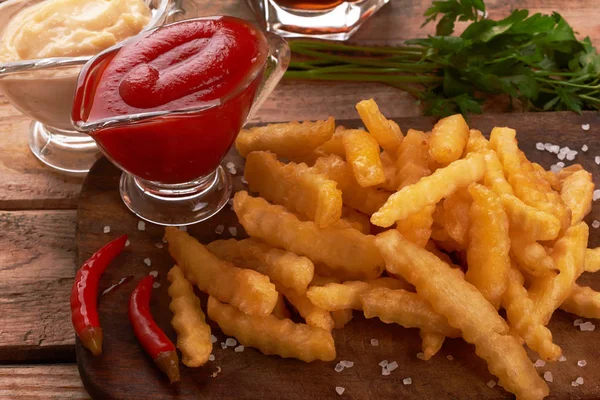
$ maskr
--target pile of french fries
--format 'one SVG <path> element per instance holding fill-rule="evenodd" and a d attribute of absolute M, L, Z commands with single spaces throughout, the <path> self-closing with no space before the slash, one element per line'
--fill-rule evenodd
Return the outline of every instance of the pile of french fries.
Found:
<path fill-rule="evenodd" d="M 419 329 L 424 357 L 428 360 L 440 350 L 446 337 L 460 337 L 472 344 L 502 385 L 520 399 L 542 399 L 550 392 L 545 382 L 539 377 L 523 347 L 524 343 L 546 361 L 557 361 L 561 353 L 546 325 L 557 308 L 588 318 L 600 318 L 600 294 L 575 282 L 582 272 L 600 270 L 600 249 L 587 249 L 588 227 L 582 220 L 591 208 L 594 186 L 590 174 L 577 164 L 555 174 L 528 160 L 518 146 L 514 129 L 499 127 L 492 129 L 489 141 L 480 131 L 470 129 L 461 115 L 441 119 L 429 133 L 410 129 L 404 134 L 396 123 L 384 117 L 373 100 L 365 100 L 355 106 L 367 130 L 336 128 L 333 118 L 324 121 L 277 124 L 241 131 L 235 146 L 246 160 L 244 176 L 254 197 L 242 190 L 234 196 L 234 211 L 250 239 L 219 240 L 204 246 L 184 232 L 170 227 L 165 232 L 171 254 L 178 264 L 168 277 L 184 277 L 209 295 L 208 317 L 217 323 L 224 333 L 264 353 L 310 361 L 331 361 L 336 355 L 332 330 L 342 328 L 352 317 L 353 311 L 362 311 L 366 317 Z M 211 336 L 196 298 L 183 303 L 176 294 L 183 289 L 189 299 L 193 294 L 185 284 L 178 292 L 175 278 L 170 290 L 175 327 L 184 361 L 206 359 Z M 288 306 L 297 312 L 305 323 L 292 322 Z M 504 319 L 498 312 L 502 307 L 507 312 Z"/>

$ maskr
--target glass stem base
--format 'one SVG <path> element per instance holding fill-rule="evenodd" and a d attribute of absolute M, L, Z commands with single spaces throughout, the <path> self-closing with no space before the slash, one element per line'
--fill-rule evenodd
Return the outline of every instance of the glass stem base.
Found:
<path fill-rule="evenodd" d="M 228 202 L 232 192 L 232 180 L 229 174 L 220 165 L 215 171 L 202 178 L 192 182 L 181 184 L 169 185 L 146 181 L 125 172 L 121 175 L 120 186 L 120 192 L 122 200 L 129 209 L 140 218 L 149 222 L 165 226 L 182 226 L 191 225 L 206 220 L 220 211 Z"/>
<path fill-rule="evenodd" d="M 87 173 L 91 167 L 101 155 L 94 141 L 90 136 L 74 131 L 69 131 L 48 127 L 37 121 L 33 121 L 30 127 L 29 136 L 29 146 L 31 151 L 41 162 L 50 167 L 61 172 L 74 175 L 83 175 Z"/>

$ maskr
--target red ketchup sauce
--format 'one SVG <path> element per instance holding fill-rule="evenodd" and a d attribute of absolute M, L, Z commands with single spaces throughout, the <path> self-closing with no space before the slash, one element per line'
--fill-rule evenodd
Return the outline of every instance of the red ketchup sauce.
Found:
<path fill-rule="evenodd" d="M 73 112 L 73 122 L 93 123 L 113 117 L 161 111 L 177 111 L 186 110 L 190 112 L 147 118 L 131 123 L 118 124 L 95 130 L 91 134 L 108 156 L 125 170 L 143 179 L 170 184 L 189 182 L 212 172 L 218 165 L 232 144 L 245 121 L 261 81 L 268 51 L 266 39 L 259 30 L 245 21 L 231 17 L 216 17 L 211 19 L 189 20 L 165 26 L 127 42 L 118 51 L 105 53 L 103 60 L 97 60 L 94 67 L 85 66 L 79 79 Z M 194 111 L 193 108 L 217 104 L 209 109 Z"/>

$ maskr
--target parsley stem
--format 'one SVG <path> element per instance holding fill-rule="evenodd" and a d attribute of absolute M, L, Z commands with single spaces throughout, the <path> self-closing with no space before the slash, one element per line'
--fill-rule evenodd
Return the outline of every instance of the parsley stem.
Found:
<path fill-rule="evenodd" d="M 294 40 L 289 43 L 291 49 L 295 52 L 297 48 L 310 48 L 330 51 L 353 52 L 360 52 L 378 54 L 406 54 L 423 55 L 423 48 L 419 46 L 405 46 L 390 48 L 392 47 L 361 46 L 341 44 L 311 41 L 301 40 Z"/>
<path fill-rule="evenodd" d="M 342 73 L 338 74 L 322 74 L 317 71 L 319 70 L 301 71 L 288 71 L 286 73 L 286 77 L 292 79 L 330 80 L 333 81 L 362 81 L 371 82 L 394 83 L 398 82 L 409 83 L 420 83 L 424 84 L 431 83 L 438 83 L 443 81 L 443 77 L 431 76 L 392 75 L 376 75 L 354 74 L 346 74 Z"/>

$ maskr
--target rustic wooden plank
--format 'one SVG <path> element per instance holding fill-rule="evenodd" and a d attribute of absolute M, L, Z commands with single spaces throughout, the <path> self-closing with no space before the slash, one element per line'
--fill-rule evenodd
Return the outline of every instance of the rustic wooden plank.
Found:
<path fill-rule="evenodd" d="M 14 361 L 37 360 L 74 361 L 74 335 L 70 320 L 69 296 L 75 269 L 75 210 L 67 211 L 26 211 L 0 212 L 0 249 L 0 297 L 0 363 Z"/>
<path fill-rule="evenodd" d="M 90 397 L 83 387 L 77 368 L 76 364 L 57 365 L 29 365 L 25 366 L 15 365 L 6 365 L 0 366 L 0 398 L 5 399 L 18 399 L 22 400 L 39 399 L 54 399 L 58 400 L 69 399 L 89 399 Z"/>

